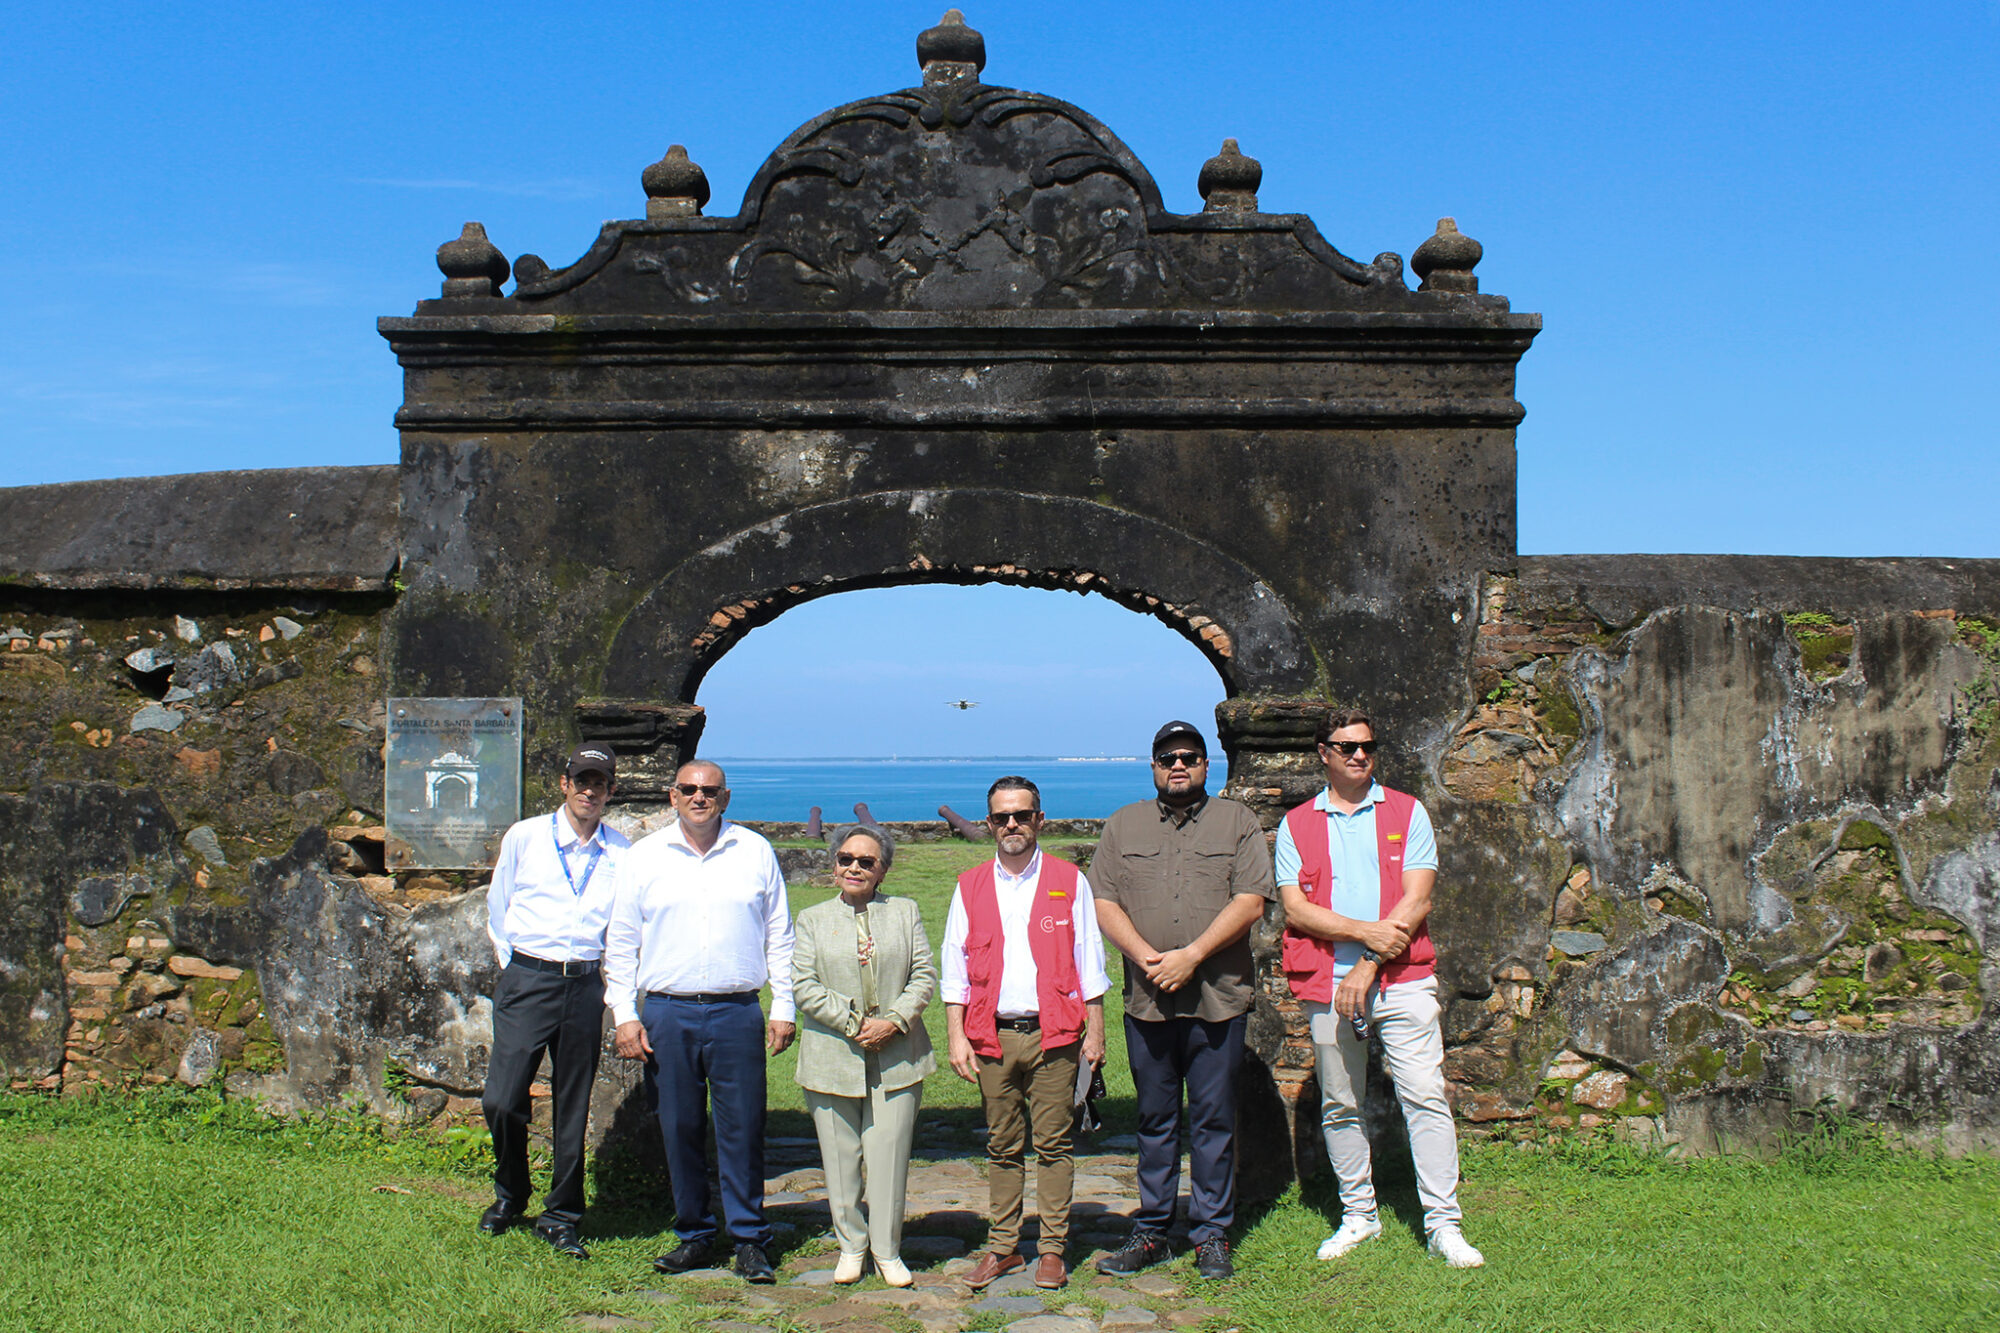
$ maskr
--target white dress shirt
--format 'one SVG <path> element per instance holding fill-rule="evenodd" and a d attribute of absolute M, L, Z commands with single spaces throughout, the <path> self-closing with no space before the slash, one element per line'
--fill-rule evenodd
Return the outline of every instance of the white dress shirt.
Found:
<path fill-rule="evenodd" d="M 1028 922 L 1036 895 L 1043 856 L 1038 848 L 1020 876 L 1010 875 L 996 858 L 993 864 L 995 896 L 1002 925 L 1003 950 L 997 1016 L 1015 1019 L 1039 1014 L 1038 970 L 1030 944 Z M 1101 997 L 1109 988 L 1104 949 L 1088 879 L 1079 871 L 1072 918 L 1076 970 L 1085 1002 Z M 955 888 L 947 918 L 942 949 L 939 997 L 945 1003 L 965 1005 L 971 996 L 964 955 L 970 922 L 959 890 Z"/>
<path fill-rule="evenodd" d="M 515 951 L 557 963 L 601 959 L 617 881 L 618 863 L 631 844 L 623 834 L 600 822 L 590 839 L 580 838 L 564 810 L 516 822 L 504 836 L 488 890 L 489 935 L 503 970 Z"/>
<path fill-rule="evenodd" d="M 689 846 L 678 823 L 641 839 L 621 861 L 607 935 L 605 959 L 606 999 L 617 1023 L 636 1022 L 645 993 L 716 994 L 757 991 L 769 981 L 773 991 L 770 1020 L 795 1022 L 791 961 L 794 939 L 784 880 L 770 842 L 755 832 L 725 820 L 711 849 L 704 855 Z"/>

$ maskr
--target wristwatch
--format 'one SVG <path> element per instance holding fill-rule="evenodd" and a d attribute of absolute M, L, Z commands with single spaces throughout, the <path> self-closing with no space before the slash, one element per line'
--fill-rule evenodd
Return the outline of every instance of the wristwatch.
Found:
<path fill-rule="evenodd" d="M 1362 954 L 1362 960 L 1379 965 L 1384 961 L 1383 956 L 1371 948 L 1364 946 Z"/>

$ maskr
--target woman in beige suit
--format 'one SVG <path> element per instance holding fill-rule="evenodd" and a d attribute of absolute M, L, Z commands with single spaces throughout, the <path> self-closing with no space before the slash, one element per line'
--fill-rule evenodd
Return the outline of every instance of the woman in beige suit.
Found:
<path fill-rule="evenodd" d="M 841 1250 L 834 1277 L 843 1284 L 860 1280 L 869 1252 L 886 1283 L 903 1288 L 913 1280 L 899 1257 L 908 1166 L 924 1078 L 936 1068 L 921 1012 L 935 993 L 937 970 L 916 902 L 877 891 L 895 854 L 892 837 L 875 825 L 853 824 L 835 831 L 837 897 L 801 910 L 795 923 L 794 992 L 800 1025 L 796 1074 L 820 1142 L 832 1225 Z M 866 1220 L 861 1204 L 866 1173 Z"/>

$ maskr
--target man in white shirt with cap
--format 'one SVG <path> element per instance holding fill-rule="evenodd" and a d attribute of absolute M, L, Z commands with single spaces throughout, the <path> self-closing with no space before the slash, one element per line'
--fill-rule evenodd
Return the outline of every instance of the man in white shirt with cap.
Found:
<path fill-rule="evenodd" d="M 527 1146 L 532 1084 L 546 1052 L 551 1066 L 553 1165 L 551 1183 L 533 1231 L 564 1256 L 588 1258 L 577 1232 L 584 1210 L 583 1154 L 590 1097 L 599 1061 L 605 1005 L 601 965 L 620 858 L 630 845 L 624 836 L 600 821 L 615 786 L 615 758 L 607 745 L 592 743 L 573 751 L 560 781 L 564 802 L 557 811 L 518 822 L 505 834 L 488 891 L 489 934 L 502 970 L 493 998 L 493 1042 L 482 1102 L 496 1160 L 495 1201 L 479 1218 L 479 1231 L 496 1236 L 521 1221 L 531 1193 Z"/>

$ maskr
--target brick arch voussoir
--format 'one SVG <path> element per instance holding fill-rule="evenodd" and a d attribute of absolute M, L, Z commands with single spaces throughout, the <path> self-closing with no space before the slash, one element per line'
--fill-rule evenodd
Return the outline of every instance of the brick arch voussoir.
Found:
<path fill-rule="evenodd" d="M 1297 693 L 1313 684 L 1313 654 L 1293 614 L 1263 578 L 1228 554 L 1159 520 L 1076 498 L 994 490 L 906 490 L 874 493 L 795 510 L 729 535 L 687 558 L 667 573 L 634 607 L 614 637 L 606 667 L 605 691 L 615 696 L 692 700 L 706 672 L 745 635 L 804 602 L 840 592 L 924 583 L 1006 584 L 1094 593 L 1167 624 L 1205 655 L 1230 693 Z"/>

